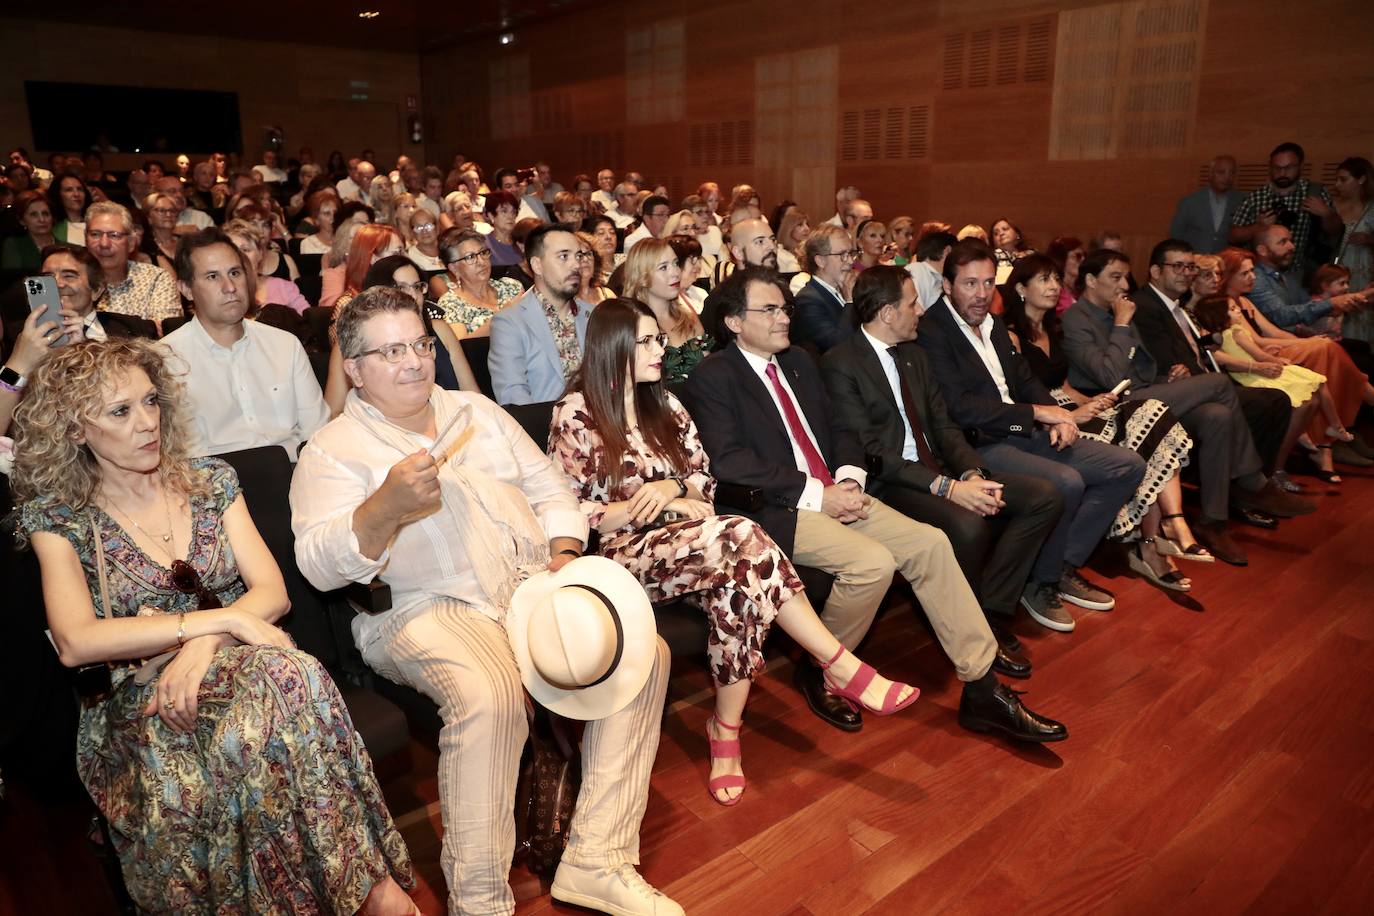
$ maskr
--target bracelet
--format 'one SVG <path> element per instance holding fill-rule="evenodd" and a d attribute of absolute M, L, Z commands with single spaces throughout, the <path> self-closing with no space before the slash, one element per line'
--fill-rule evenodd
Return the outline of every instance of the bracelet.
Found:
<path fill-rule="evenodd" d="M 581 551 L 571 548 L 565 548 L 558 551 L 556 555 L 570 555 L 576 558 L 583 556 Z"/>
<path fill-rule="evenodd" d="M 185 628 L 185 619 L 186 615 L 184 611 L 179 614 L 178 628 L 176 635 L 177 642 L 179 647 L 184 646 L 187 636 Z"/>
<path fill-rule="evenodd" d="M 679 487 L 680 492 L 677 497 L 680 499 L 685 497 L 688 491 L 688 487 L 680 476 L 674 476 L 669 479 L 676 483 Z"/>
<path fill-rule="evenodd" d="M 17 387 L 1 379 L 0 380 L 0 389 L 11 393 L 18 394 L 22 393 L 22 387 Z"/>

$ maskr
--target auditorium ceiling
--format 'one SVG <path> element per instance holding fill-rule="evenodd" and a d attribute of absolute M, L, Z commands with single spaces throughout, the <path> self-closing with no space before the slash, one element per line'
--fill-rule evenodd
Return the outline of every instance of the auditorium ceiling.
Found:
<path fill-rule="evenodd" d="M 16 4 L 0 16 L 203 35 L 398 52 L 421 52 L 488 35 L 495 41 L 503 33 L 576 10 L 585 10 L 602 4 L 607 0 L 477 0 L 465 3 L 416 2 L 409 0 L 237 0 L 232 5 L 136 0 L 113 4 L 105 0 L 65 0 L 57 4 Z"/>

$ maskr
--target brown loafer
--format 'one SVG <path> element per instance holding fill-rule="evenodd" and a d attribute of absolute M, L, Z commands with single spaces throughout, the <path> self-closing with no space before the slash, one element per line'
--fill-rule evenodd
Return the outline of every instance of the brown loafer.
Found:
<path fill-rule="evenodd" d="M 1248 566 L 1248 560 L 1243 550 L 1235 543 L 1226 527 L 1225 522 L 1201 521 L 1193 527 L 1195 537 L 1213 556 L 1229 564 L 1237 566 Z"/>

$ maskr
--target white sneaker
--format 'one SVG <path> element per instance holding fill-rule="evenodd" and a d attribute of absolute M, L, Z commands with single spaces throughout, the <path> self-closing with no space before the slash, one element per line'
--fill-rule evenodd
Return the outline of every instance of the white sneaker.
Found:
<path fill-rule="evenodd" d="M 686 916 L 681 906 L 648 883 L 630 863 L 611 869 L 590 869 L 572 865 L 565 861 L 560 863 L 551 887 L 551 896 L 556 900 L 601 911 L 616 916 Z"/>

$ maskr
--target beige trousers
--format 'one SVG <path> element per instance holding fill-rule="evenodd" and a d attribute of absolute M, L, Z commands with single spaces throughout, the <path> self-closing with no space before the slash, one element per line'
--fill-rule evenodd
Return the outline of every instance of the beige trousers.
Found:
<path fill-rule="evenodd" d="M 438 703 L 444 724 L 439 737 L 438 783 L 444 829 L 441 864 L 449 886 L 449 914 L 513 914 L 514 898 L 508 882 L 515 841 L 513 815 L 518 762 L 528 734 L 523 688 L 505 631 L 498 622 L 455 601 L 444 601 L 400 618 L 363 651 L 365 661 L 382 675 L 420 691 Z M 610 867 L 639 861 L 639 830 L 646 807 L 651 766 L 656 755 L 669 670 L 669 650 L 659 638 L 655 661 L 646 685 L 628 706 L 608 718 L 589 723 L 583 738 L 583 776 L 564 860 L 585 867 Z"/>
<path fill-rule="evenodd" d="M 873 498 L 866 519 L 844 524 L 821 512 L 798 510 L 792 561 L 831 573 L 836 579 L 820 619 L 845 647 L 854 650 L 867 634 L 896 571 L 910 583 L 960 681 L 974 681 L 989 672 L 996 650 L 996 642 L 968 582 L 961 571 L 947 536 L 938 528 L 915 521 Z"/>

